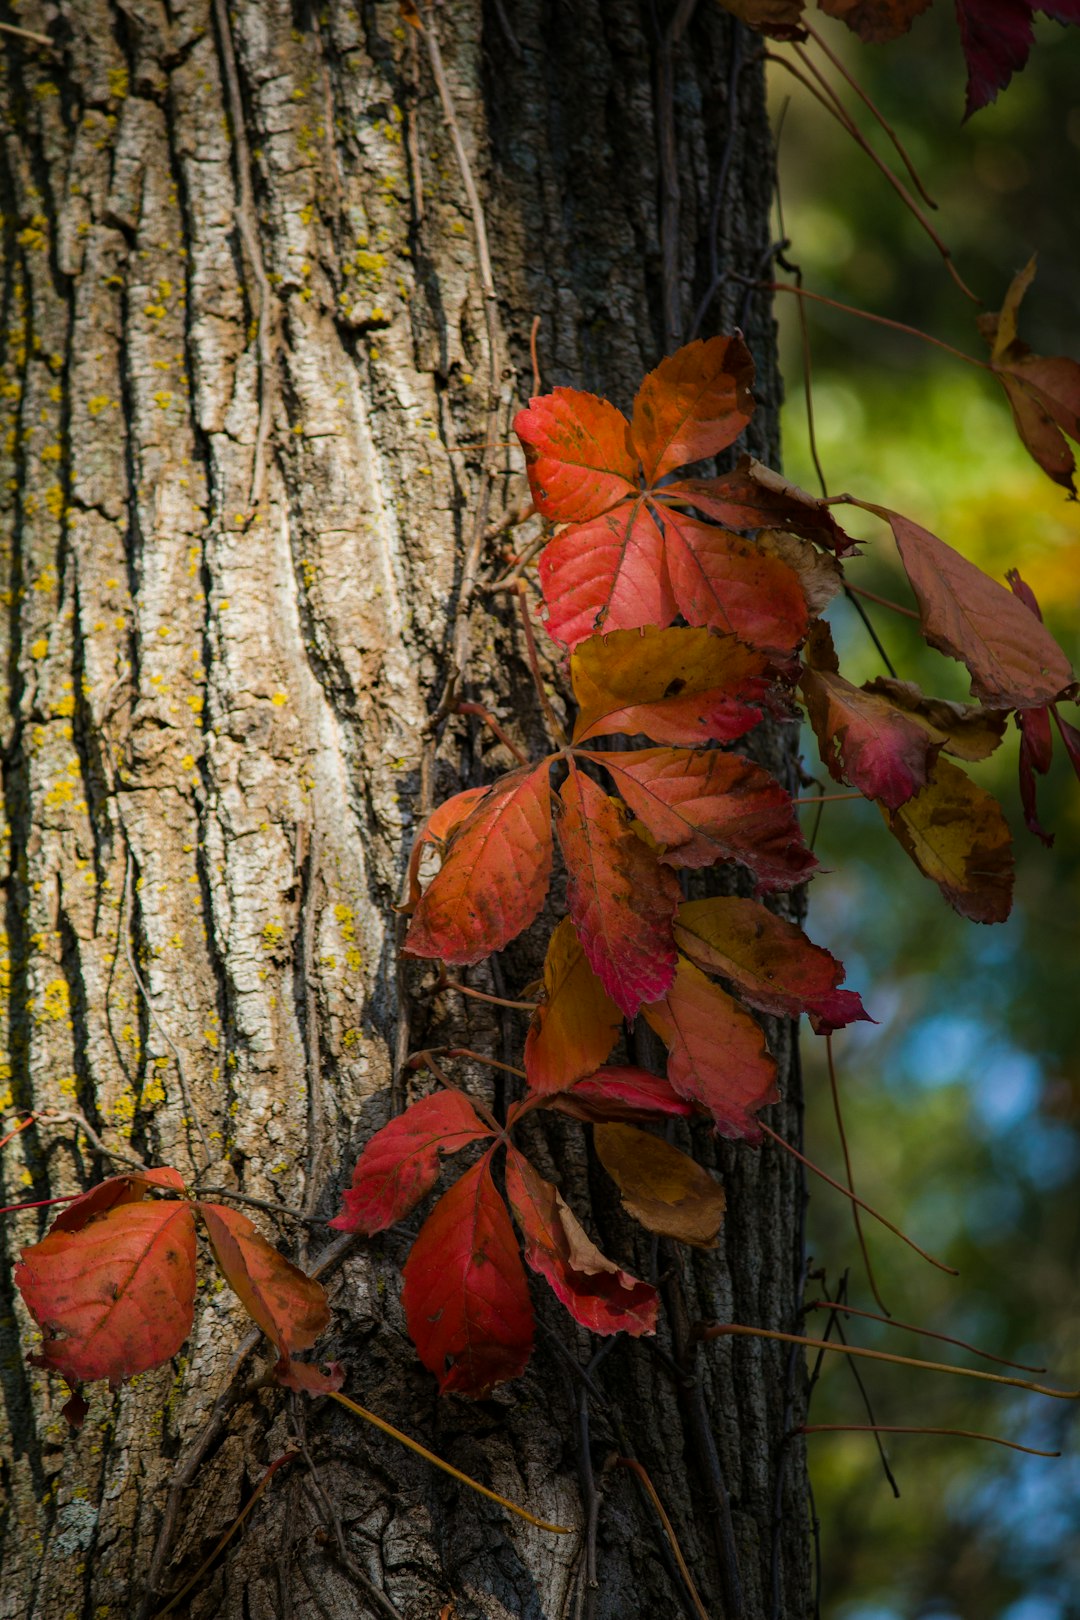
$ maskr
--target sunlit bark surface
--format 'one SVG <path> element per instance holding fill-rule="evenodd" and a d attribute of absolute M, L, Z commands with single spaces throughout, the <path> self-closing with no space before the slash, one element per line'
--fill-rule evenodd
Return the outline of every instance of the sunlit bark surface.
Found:
<path fill-rule="evenodd" d="M 514 1058 L 525 1026 L 455 997 L 425 998 L 430 965 L 398 972 L 393 904 L 423 806 L 508 761 L 472 720 L 431 726 L 457 649 L 468 648 L 465 694 L 496 709 L 519 744 L 539 748 L 542 728 L 512 600 L 484 589 L 537 534 L 536 519 L 483 539 L 528 493 L 508 425 L 532 386 L 527 335 L 537 314 L 543 378 L 628 398 L 666 346 L 663 217 L 669 219 L 667 297 L 686 336 L 709 283 L 722 278 L 700 331 L 745 325 L 760 368 L 755 451 L 775 455 L 777 388 L 768 308 L 723 272 L 757 275 L 767 246 L 771 164 L 755 41 L 703 0 L 663 69 L 667 0 L 449 1 L 437 14 L 445 73 L 487 226 L 496 298 L 485 300 L 474 220 L 423 39 L 392 0 L 360 5 L 208 0 L 25 0 L 7 20 L 53 38 L 52 49 L 1 34 L 2 394 L 3 794 L 8 837 L 4 1108 L 46 1115 L 2 1154 L 4 1202 L 76 1191 L 117 1164 L 97 1150 L 178 1166 L 198 1188 L 226 1188 L 324 1218 L 334 1213 L 360 1143 L 423 1083 L 400 1060 L 426 1041 L 459 1042 Z M 511 1519 L 348 1416 L 264 1389 L 236 1402 L 187 1476 L 248 1325 L 231 1293 L 206 1279 L 184 1357 L 114 1393 L 95 1386 L 85 1427 L 72 1436 L 59 1414 L 66 1392 L 25 1361 L 33 1335 L 10 1280 L 16 1250 L 43 1230 L 37 1211 L 3 1221 L 1 1617 L 98 1620 L 154 1613 L 195 1570 L 290 1441 L 308 1448 L 276 1478 L 229 1550 L 178 1607 L 192 1616 L 537 1620 L 693 1613 L 651 1506 L 611 1454 L 638 1455 L 662 1496 L 711 1615 L 744 1615 L 807 1613 L 807 1520 L 800 1444 L 783 1444 L 799 1406 L 794 1364 L 780 1346 L 744 1341 L 694 1356 L 686 1330 L 700 1316 L 790 1327 L 800 1264 L 797 1181 L 775 1151 L 720 1150 L 731 1214 L 717 1252 L 681 1256 L 628 1230 L 577 1126 L 532 1134 L 537 1159 L 619 1261 L 663 1278 L 669 1313 L 659 1344 L 689 1371 L 681 1382 L 645 1344 L 622 1342 L 581 1382 L 596 1345 L 540 1294 L 538 1349 L 527 1377 L 480 1404 L 440 1401 L 406 1338 L 398 1272 L 418 1223 L 356 1248 L 329 1279 L 337 1315 L 325 1350 L 348 1366 L 347 1391 L 485 1482 L 576 1531 L 558 1539 Z M 539 928 L 469 982 L 518 992 L 537 972 Z M 257 1215 L 296 1259 L 314 1260 L 330 1236 L 317 1225 Z M 481 539 L 475 590 L 463 616 L 471 547 Z M 595 1586 L 587 1555 L 590 1500 L 597 1516 Z M 460 1074 L 499 1102 L 488 1070 Z M 774 1033 L 795 1098 L 788 1032 Z M 780 772 L 790 769 L 780 741 L 761 743 Z M 796 1130 L 794 1100 L 775 1123 Z"/>

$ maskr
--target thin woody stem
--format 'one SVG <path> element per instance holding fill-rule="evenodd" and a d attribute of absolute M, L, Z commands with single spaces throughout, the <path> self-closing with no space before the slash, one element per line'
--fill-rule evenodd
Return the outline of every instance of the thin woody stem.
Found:
<path fill-rule="evenodd" d="M 423 1458 L 432 1465 L 479 1494 L 496 1503 L 513 1514 L 541 1529 L 559 1535 L 571 1534 L 571 1527 L 561 1526 L 544 1520 L 496 1493 L 442 1459 L 389 1423 L 337 1391 L 329 1391 L 330 1398 Z"/>
<path fill-rule="evenodd" d="M 534 1011 L 539 1003 L 529 1001 L 508 999 L 477 990 L 458 981 L 447 978 L 434 986 L 430 993 L 434 995 L 448 989 L 454 990 L 466 996 L 494 1005 L 514 1010 Z"/>
<path fill-rule="evenodd" d="M 518 1068 L 467 1048 L 456 1047 L 447 1049 L 445 1055 L 451 1057 L 466 1058 L 504 1071 L 522 1079 L 528 1078 L 524 1070 Z"/>
<path fill-rule="evenodd" d="M 1013 1377 L 898 1355 L 893 1353 L 773 1330 L 763 1329 L 741 1324 L 710 1324 L 700 1326 L 697 1331 L 699 1339 L 708 1340 L 728 1336 L 760 1337 L 786 1343 L 801 1344 L 810 1348 L 944 1373 L 1019 1388 L 1053 1398 L 1072 1401 L 1080 1399 L 1080 1390 L 1061 1390 Z"/>
<path fill-rule="evenodd" d="M 0 1151 L 4 1148 L 17 1136 L 35 1122 L 35 1115 L 32 1113 L 25 1119 L 21 1121 L 6 1135 L 0 1141 Z"/>
<path fill-rule="evenodd" d="M 928 206 L 936 210 L 939 206 L 929 194 L 904 146 L 893 128 L 864 89 L 853 76 L 840 58 L 832 50 L 820 33 L 803 17 L 800 24 L 866 107 L 889 139 L 905 167 L 913 183 Z"/>
<path fill-rule="evenodd" d="M 1016 1362 L 983 1350 L 968 1342 L 939 1332 L 895 1319 L 887 1314 L 883 1317 L 847 1304 L 829 1300 L 813 1300 L 805 1306 L 808 1311 L 817 1309 L 841 1312 L 928 1337 L 954 1345 L 980 1357 L 1023 1371 L 1043 1374 L 1046 1368 Z"/>
<path fill-rule="evenodd" d="M 994 369 L 989 364 L 956 348 L 943 340 L 905 323 L 864 310 L 791 283 L 771 281 L 753 283 L 762 290 L 773 292 L 787 292 L 800 298 L 821 304 L 841 312 L 902 333 L 936 347 L 971 366 L 987 371 Z"/>
<path fill-rule="evenodd" d="M 847 1184 L 854 1199 L 855 1193 L 852 1166 L 842 1112 L 832 1044 L 831 1032 L 825 1039 L 830 1088 L 835 1118 L 844 1161 Z M 857 1204 L 852 1203 L 853 1221 L 871 1292 L 886 1317 L 890 1315 L 878 1288 Z"/>
<path fill-rule="evenodd" d="M 650 1477 L 641 1463 L 634 1459 L 620 1456 L 614 1459 L 616 1465 L 624 1467 L 633 1472 L 645 1490 L 660 1520 L 677 1564 L 700 1620 L 711 1620 L 694 1583 L 673 1527 Z"/>
<path fill-rule="evenodd" d="M 951 1275 L 959 1275 L 958 1271 L 925 1250 L 886 1217 L 816 1165 L 763 1121 L 759 1120 L 759 1125 L 763 1131 L 806 1167 L 873 1217 L 933 1266 Z"/>
<path fill-rule="evenodd" d="M 864 798 L 865 796 L 858 792 L 844 792 L 846 793 L 825 794 L 793 798 L 791 803 L 796 806 L 810 805 L 814 806 L 828 802 L 841 802 Z"/>
<path fill-rule="evenodd" d="M 444 1088 L 453 1091 L 460 1091 L 428 1050 L 417 1055 L 413 1062 L 420 1063 L 426 1066 Z M 494 1115 L 481 1099 L 470 1096 L 469 1100 L 496 1134 L 502 1134 L 502 1129 Z"/>
<path fill-rule="evenodd" d="M 553 708 L 546 692 L 539 667 L 535 638 L 531 621 L 525 588 L 519 579 L 516 592 L 526 642 L 528 659 L 531 673 L 545 717 L 552 735 L 561 746 L 567 746 L 568 739 L 564 728 Z"/>
<path fill-rule="evenodd" d="M 516 758 L 521 765 L 529 765 L 529 758 L 518 745 L 514 743 L 497 720 L 483 705 L 473 702 L 457 702 L 456 713 L 463 715 L 469 715 L 479 718 L 486 724 L 496 737 Z"/>
<path fill-rule="evenodd" d="M 985 1441 L 1031 1455 L 1049 1458 L 1061 1457 L 1061 1451 L 1041 1450 L 986 1433 L 956 1428 L 867 1424 L 863 1425 L 847 1424 L 815 1424 L 802 1426 L 793 1432 L 801 1434 L 825 1433 L 830 1432 L 917 1434 L 959 1437 Z"/>
<path fill-rule="evenodd" d="M 890 599 L 864 588 L 853 585 L 849 582 L 847 586 L 848 592 L 874 602 L 910 619 L 918 621 L 920 617 L 916 611 L 897 603 Z"/>

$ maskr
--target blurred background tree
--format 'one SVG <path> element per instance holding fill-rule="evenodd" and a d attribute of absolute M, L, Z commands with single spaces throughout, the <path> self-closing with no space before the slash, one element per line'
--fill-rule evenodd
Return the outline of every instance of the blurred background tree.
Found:
<path fill-rule="evenodd" d="M 1011 727 L 1005 747 L 972 773 L 1006 805 L 1018 846 L 1017 898 L 1010 922 L 994 930 L 962 922 L 914 872 L 866 802 L 826 804 L 816 847 L 831 875 L 813 886 L 814 937 L 839 954 L 877 1021 L 834 1039 L 857 1189 L 961 1270 L 958 1281 L 928 1269 L 885 1235 L 867 1234 L 882 1296 L 894 1314 L 1080 1381 L 1080 1331 L 1074 1290 L 1080 1237 L 1080 1005 L 1076 916 L 1080 899 L 1080 792 L 1060 754 L 1040 795 L 1043 825 L 1057 834 L 1051 851 L 1030 837 L 1019 813 L 1016 733 Z M 1080 1615 L 1080 1468 L 1072 1408 L 939 1376 L 873 1368 L 862 1376 L 877 1422 L 985 1430 L 1066 1453 L 1050 1462 L 959 1438 L 882 1436 L 900 1494 L 896 1500 L 871 1434 L 820 1434 L 809 1441 L 821 1537 L 822 1613 L 829 1620 L 1071 1620 Z M 1075 665 L 1080 601 L 1080 510 L 1026 456 L 994 379 L 916 340 L 807 303 L 818 455 L 831 490 L 868 494 L 920 521 L 996 577 L 1018 565 Z M 1040 270 L 1022 316 L 1022 335 L 1042 354 L 1080 354 L 1075 200 L 1080 194 L 1080 33 L 1041 22 L 1029 64 L 994 104 L 962 126 L 964 68 L 952 6 L 934 5 L 901 42 L 870 48 L 827 19 L 812 19 L 902 139 L 940 210 L 933 216 L 966 281 L 994 311 L 1014 274 L 1037 250 Z M 909 323 L 983 358 L 973 307 L 958 291 L 924 232 L 853 141 L 781 67 L 770 69 L 779 141 L 783 229 L 809 290 Z M 781 296 L 785 472 L 810 490 L 817 488 L 802 390 L 802 343 L 795 297 Z M 849 1301 L 874 1309 L 843 1200 L 814 1188 L 808 1240 L 832 1293 L 850 1265 Z M 905 618 L 868 603 L 880 641 L 900 674 L 939 696 L 966 697 L 964 670 L 927 649 Z M 835 1173 L 843 1172 L 821 1043 L 807 1042 L 809 1151 Z M 870 1421 L 849 1364 L 827 1357 L 809 1421 L 858 1424 Z M 887 530 L 866 518 L 867 556 L 852 577 L 892 601 L 911 602 Z M 881 657 L 854 611 L 841 600 L 830 614 L 845 669 L 855 681 L 885 673 Z M 938 1360 L 957 1353 L 891 1328 L 859 1324 L 858 1341 Z M 827 70 L 883 157 L 894 155 L 836 73 Z M 806 765 L 833 789 L 806 734 Z M 810 1313 L 808 1332 L 824 1328 L 825 1313 Z"/>

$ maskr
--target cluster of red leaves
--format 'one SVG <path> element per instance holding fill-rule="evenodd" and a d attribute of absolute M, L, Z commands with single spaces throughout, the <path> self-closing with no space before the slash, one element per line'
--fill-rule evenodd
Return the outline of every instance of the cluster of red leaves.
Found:
<path fill-rule="evenodd" d="M 164 1167 L 112 1176 L 68 1204 L 39 1243 L 23 1249 L 14 1277 L 27 1308 L 44 1333 L 33 1363 L 62 1374 L 73 1392 L 64 1413 L 76 1427 L 86 1414 L 80 1384 L 106 1378 L 113 1385 L 159 1365 L 177 1353 L 192 1327 L 196 1284 L 196 1217 L 202 1220 L 218 1269 L 279 1353 L 273 1376 L 284 1386 L 313 1393 L 340 1388 L 344 1373 L 336 1364 L 326 1371 L 294 1358 L 312 1346 L 331 1318 L 324 1290 L 277 1251 L 244 1215 L 222 1205 L 188 1201 L 180 1173 Z"/>
<path fill-rule="evenodd" d="M 1034 16 L 1037 11 L 1063 25 L 1080 24 L 1080 0 L 955 0 L 955 8 L 968 75 L 965 118 L 990 103 L 1017 72 L 1024 68 L 1034 42 Z M 864 42 L 877 43 L 892 41 L 908 31 L 915 20 L 928 9 L 933 0 L 817 0 L 821 11 L 846 23 Z M 802 22 L 808 0 L 720 0 L 721 4 L 749 26 L 780 40 L 806 38 Z"/>
<path fill-rule="evenodd" d="M 562 1197 L 510 1140 L 517 1122 L 541 1107 L 590 1123 L 598 1156 L 628 1211 L 650 1231 L 709 1247 L 725 1213 L 723 1188 L 691 1158 L 641 1126 L 698 1115 L 728 1138 L 759 1141 L 758 1111 L 777 1099 L 776 1068 L 758 1015 L 809 1019 L 823 1033 L 868 1017 L 837 961 L 754 896 L 683 901 L 678 871 L 723 865 L 740 868 L 758 897 L 803 885 L 816 871 L 789 792 L 760 763 L 730 749 L 769 711 L 794 721 L 797 690 L 830 773 L 878 804 L 890 832 L 959 913 L 985 923 L 1004 919 L 1011 903 L 1012 843 L 1001 807 L 952 760 L 980 761 L 1000 743 L 1010 711 L 1021 727 L 1021 790 L 1027 821 L 1037 834 L 1033 775 L 1049 767 L 1052 716 L 1080 769 L 1080 734 L 1057 716 L 1056 703 L 1075 694 L 1074 675 L 1018 575 L 1008 591 L 910 519 L 869 505 L 892 529 L 928 643 L 968 667 L 973 704 L 930 699 L 908 682 L 878 680 L 858 688 L 842 677 L 822 611 L 843 581 L 842 559 L 856 551 L 828 507 L 749 458 L 719 478 L 679 473 L 728 449 L 752 416 L 752 363 L 738 336 L 688 344 L 644 378 L 628 421 L 608 400 L 562 387 L 534 401 L 516 418 L 536 508 L 557 527 L 538 563 L 550 634 L 566 649 L 577 716 L 571 739 L 547 756 L 441 804 L 418 835 L 409 868 L 407 953 L 463 967 L 501 950 L 539 916 L 559 849 L 568 909 L 548 943 L 541 994 L 524 1046 L 527 1093 L 501 1124 L 453 1087 L 419 1100 L 372 1137 L 361 1154 L 335 1228 L 372 1235 L 403 1219 L 436 1185 L 444 1157 L 475 1147 L 482 1153 L 434 1204 L 404 1266 L 404 1310 L 421 1358 L 445 1389 L 476 1397 L 525 1368 L 534 1329 L 525 1265 L 544 1278 L 577 1321 L 595 1333 L 654 1331 L 657 1292 L 600 1253 Z M 293 1388 L 334 1389 L 341 1377 L 296 1360 L 328 1322 L 324 1291 L 275 1251 L 244 1217 L 220 1206 L 150 1196 L 184 1191 L 175 1170 L 114 1177 L 70 1205 L 42 1242 L 24 1251 L 16 1280 L 45 1337 L 40 1359 L 71 1381 L 127 1377 L 175 1354 L 192 1322 L 196 1215 L 203 1220 L 217 1264 L 279 1353 L 276 1378 Z M 1015 344 L 1015 295 L 993 339 L 1006 388 L 1044 397 L 1052 383 L 1026 365 Z M 665 1076 L 610 1061 L 628 1021 L 641 1015 L 667 1049 Z M 420 871 L 431 854 L 441 863 L 425 886 Z M 505 1198 L 492 1172 L 502 1153 Z"/>

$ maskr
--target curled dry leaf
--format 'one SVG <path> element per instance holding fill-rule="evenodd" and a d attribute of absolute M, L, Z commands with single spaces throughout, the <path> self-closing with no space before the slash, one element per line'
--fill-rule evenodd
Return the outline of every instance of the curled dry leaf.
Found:
<path fill-rule="evenodd" d="M 170 1167 L 156 1167 L 109 1177 L 70 1203 L 57 1215 L 52 1224 L 51 1231 L 77 1231 L 83 1228 L 94 1216 L 119 1205 L 142 1202 L 152 1189 L 183 1193 L 185 1185 L 179 1172 Z"/>
<path fill-rule="evenodd" d="M 420 1230 L 404 1268 L 403 1302 L 410 1333 L 423 1363 L 439 1380 L 440 1390 L 477 1398 L 486 1395 L 495 1384 L 520 1375 L 527 1365 L 533 1341 L 533 1318 L 526 1279 L 509 1214 L 492 1181 L 489 1152 L 443 1195 Z"/>
<path fill-rule="evenodd" d="M 909 30 L 913 21 L 929 7 L 931 0 L 819 0 L 821 11 L 844 22 L 863 40 L 869 43 L 882 43 L 898 38 Z"/>
<path fill-rule="evenodd" d="M 595 1125 L 593 1135 L 598 1157 L 619 1188 L 625 1210 L 649 1230 L 701 1248 L 713 1247 L 723 1219 L 726 1203 L 724 1188 L 694 1160 L 660 1138 L 623 1123 Z"/>
<path fill-rule="evenodd" d="M 1007 711 L 985 708 L 926 696 L 915 683 L 879 677 L 863 686 L 862 690 L 885 698 L 895 707 L 916 719 L 944 752 L 968 761 L 982 760 L 994 752 L 1003 739 L 1008 719 Z"/>
<path fill-rule="evenodd" d="M 587 957 L 608 995 L 627 1017 L 634 1017 L 643 1001 L 656 999 L 671 982 L 676 961 L 670 928 L 680 899 L 679 883 L 628 825 L 623 810 L 571 761 L 569 776 L 562 789 L 558 834 L 568 874 L 567 905 Z"/>
<path fill-rule="evenodd" d="M 570 657 L 571 679 L 579 713 L 573 742 L 616 734 L 645 734 L 660 743 L 691 745 L 702 742 L 735 740 L 760 720 L 762 710 L 748 705 L 768 690 L 768 655 L 704 628 L 647 628 L 594 636 L 579 644 Z"/>
<path fill-rule="evenodd" d="M 753 1116 L 760 1108 L 778 1099 L 775 1061 L 768 1050 L 761 1027 L 752 1016 L 686 958 L 679 958 L 674 982 L 665 997 L 644 1007 L 644 1017 L 668 1048 L 667 1076 L 676 1093 L 701 1105 L 711 1114 L 717 1130 L 727 1137 L 758 1141 L 762 1134 Z"/>
<path fill-rule="evenodd" d="M 508 1151 L 506 1169 L 507 1196 L 523 1234 L 526 1263 L 547 1281 L 556 1295 L 578 1322 L 593 1332 L 606 1336 L 623 1330 L 635 1337 L 655 1332 L 659 1300 L 655 1288 L 619 1268 L 594 1245 L 556 1187 L 541 1177 L 526 1159 L 512 1147 Z"/>
<path fill-rule="evenodd" d="M 797 40 L 806 38 L 806 30 L 801 25 L 804 0 L 720 0 L 720 4 L 748 27 L 769 37 L 780 40 Z"/>
<path fill-rule="evenodd" d="M 622 1028 L 622 1014 L 589 964 L 571 917 L 561 920 L 552 935 L 545 958 L 543 981 L 543 998 L 532 1020 L 525 1043 L 525 1068 L 531 1090 L 545 1093 L 560 1091 L 600 1068 L 614 1047 Z"/>
<path fill-rule="evenodd" d="M 688 504 L 727 528 L 754 530 L 781 529 L 795 534 L 843 557 L 858 550 L 855 542 L 842 530 L 828 505 L 753 458 L 745 457 L 734 472 L 712 479 L 684 479 L 665 486 L 656 496 L 668 503 Z"/>
<path fill-rule="evenodd" d="M 550 812 L 549 764 L 546 760 L 535 766 L 525 766 L 502 777 L 455 831 L 439 873 L 432 879 L 417 904 L 404 946 L 408 953 L 461 965 L 474 963 L 504 946 L 532 921 L 543 903 L 551 871 L 552 843 Z"/>
<path fill-rule="evenodd" d="M 939 758 L 929 785 L 896 811 L 881 809 L 887 825 L 918 868 L 938 886 L 948 903 L 961 915 L 978 923 L 1004 922 L 1011 909 L 1013 874 L 1012 844 L 1010 830 L 998 802 L 952 764 Z"/>
<path fill-rule="evenodd" d="M 754 900 L 737 897 L 718 897 L 683 903 L 676 918 L 675 937 L 680 950 L 704 971 L 720 975 L 731 983 L 741 1000 L 757 1010 L 780 1017 L 796 1017 L 808 1012 L 818 1033 L 827 1033 L 855 1021 L 870 1020 L 857 993 L 839 988 L 844 976 L 843 966 L 825 949 L 812 943 L 799 927 L 781 918 Z"/>
<path fill-rule="evenodd" d="M 1056 482 L 1075 494 L 1075 459 L 1067 439 L 1080 443 L 1080 363 L 1068 357 L 1044 357 L 1036 355 L 1017 336 L 1017 316 L 1022 299 L 1034 279 L 1036 262 L 1033 257 L 1011 283 L 1001 312 L 979 317 L 979 329 L 991 348 L 991 365 L 1007 396 L 1019 436 L 1036 463 Z M 1076 21 L 1080 22 L 1080 5 L 1074 1 Z"/>
<path fill-rule="evenodd" d="M 442 1090 L 419 1100 L 370 1137 L 357 1162 L 341 1213 L 328 1223 L 332 1228 L 371 1235 L 400 1221 L 433 1187 L 438 1178 L 443 1158 L 473 1143 L 493 1136 L 491 1129 L 480 1120 L 467 1096 L 456 1090 Z"/>
<path fill-rule="evenodd" d="M 39 1243 L 23 1249 L 14 1277 L 27 1308 L 45 1335 L 35 1362 L 61 1373 L 70 1384 L 106 1377 L 112 1385 L 157 1366 L 177 1353 L 191 1329 L 195 1290 L 195 1226 L 191 1205 L 184 1201 L 142 1201 L 117 1204 L 96 1214 L 77 1230 L 52 1229 Z"/>

